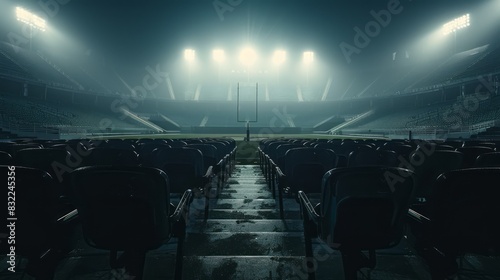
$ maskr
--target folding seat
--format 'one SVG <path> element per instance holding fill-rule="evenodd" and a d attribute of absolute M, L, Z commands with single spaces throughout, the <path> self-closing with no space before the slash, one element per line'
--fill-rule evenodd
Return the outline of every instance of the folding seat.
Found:
<path fill-rule="evenodd" d="M 489 153 L 484 153 L 478 156 L 476 160 L 474 168 L 475 167 L 500 167 L 500 152 L 493 152 Z"/>
<path fill-rule="evenodd" d="M 465 140 L 462 147 L 471 147 L 475 146 L 484 147 L 495 148 L 496 146 L 497 145 L 493 142 L 490 142 L 478 140 L 467 140 L 466 142 Z"/>
<path fill-rule="evenodd" d="M 402 166 L 413 170 L 415 174 L 415 203 L 425 203 L 432 192 L 434 183 L 440 174 L 452 170 L 460 169 L 463 164 L 463 154 L 457 151 L 443 150 L 436 150 L 426 153 L 418 149 L 412 156 L 410 160 L 403 164 Z"/>
<path fill-rule="evenodd" d="M 321 187 L 321 181 L 325 173 L 329 170 L 336 167 L 337 162 L 337 158 L 335 154 L 332 150 L 312 148 L 293 148 L 288 150 L 285 156 L 283 169 L 276 167 L 279 205 L 281 218 L 284 219 L 283 196 L 285 194 L 295 197 L 300 189 L 309 194 L 314 193 L 320 193 Z"/>
<path fill-rule="evenodd" d="M 415 148 L 410 145 L 404 144 L 400 144 L 398 145 L 389 145 L 379 148 L 379 150 L 390 150 L 395 152 L 398 158 L 401 156 L 405 159 L 408 160 L 410 156 L 415 150 Z"/>
<path fill-rule="evenodd" d="M 289 149 L 296 148 L 305 147 L 301 144 L 296 144 L 288 143 L 288 142 L 285 144 L 280 144 L 275 150 L 275 156 L 276 160 L 274 161 L 270 161 L 270 174 L 268 182 L 268 186 L 273 194 L 273 198 L 275 198 L 276 188 L 276 167 L 280 167 L 283 171 L 283 167 L 285 159 L 286 151 L 287 153 Z"/>
<path fill-rule="evenodd" d="M 21 144 L 17 144 L 17 143 L 5 147 L 4 150 L 4 151 L 9 153 L 12 157 L 15 157 L 17 152 L 18 151 L 23 149 L 34 148 L 42 148 L 42 145 L 33 143 Z"/>
<path fill-rule="evenodd" d="M 500 206 L 498 199 L 500 192 L 498 185 L 500 178 L 500 168 L 473 168 L 446 172 L 437 179 L 433 192 L 425 211 L 416 211 L 410 208 L 409 212 L 411 231 L 415 239 L 415 247 L 417 251 L 429 264 L 432 279 L 452 279 L 448 277 L 456 274 L 459 269 L 455 258 L 468 253 L 483 255 L 498 255 L 500 251 L 500 225 L 497 220 L 500 215 Z"/>
<path fill-rule="evenodd" d="M 54 180 L 53 187 L 58 197 L 57 206 L 60 212 L 67 212 L 75 209 L 70 200 L 71 195 L 69 187 L 68 176 L 70 172 L 81 164 L 81 158 L 77 155 L 71 155 L 67 150 L 54 148 L 29 148 L 27 149 L 19 150 L 13 160 L 15 165 L 40 169 L 49 173 Z"/>
<path fill-rule="evenodd" d="M 114 148 L 100 147 L 95 148 L 88 149 L 88 155 L 82 157 L 82 162 L 81 166 L 106 165 L 125 165 L 138 166 L 139 164 L 138 154 L 134 150 L 128 149 Z"/>
<path fill-rule="evenodd" d="M 136 145 L 136 151 L 139 155 L 139 157 L 145 157 L 151 154 L 154 149 L 162 147 L 170 148 L 172 147 L 166 143 L 168 142 L 164 141 L 156 141 L 152 142 L 142 143 L 138 145 Z"/>
<path fill-rule="evenodd" d="M 380 153 L 376 150 L 372 148 L 363 147 L 363 148 L 357 147 L 359 148 L 349 154 L 348 160 L 347 167 L 355 167 L 364 166 L 377 165 L 381 166 L 385 164 L 384 163 Z"/>
<path fill-rule="evenodd" d="M 180 140 L 172 140 L 174 141 L 169 141 L 168 144 L 169 145 L 174 148 L 177 148 L 186 146 L 188 144 L 184 141 Z"/>
<path fill-rule="evenodd" d="M 127 141 L 120 139 L 109 139 L 101 142 L 99 146 L 100 148 L 103 147 L 109 148 L 126 149 L 135 150 L 135 146 L 129 141 Z"/>
<path fill-rule="evenodd" d="M 217 177 L 217 194 L 220 192 L 224 181 L 223 168 L 223 159 L 217 160 L 217 149 L 214 145 L 208 144 L 204 144 L 198 143 L 200 144 L 189 144 L 185 147 L 196 149 L 202 152 L 205 170 L 212 166 L 212 170 L 215 177 Z"/>
<path fill-rule="evenodd" d="M 186 224 L 186 217 L 192 197 L 191 190 L 186 189 L 176 207 L 170 203 L 170 196 L 169 179 L 163 171 L 154 168 L 125 166 L 118 167 L 106 166 L 81 167 L 71 173 L 71 185 L 78 198 L 76 205 L 81 219 L 84 238 L 88 245 L 96 248 L 110 251 L 110 267 L 115 268 L 124 268 L 133 279 L 142 279 L 146 253 L 150 250 L 157 249 L 172 237 L 178 238 L 175 272 L 175 279 L 182 279 L 182 264 L 183 254 L 182 249 L 184 241 Z M 124 254 L 118 255 L 122 250 Z"/>
<path fill-rule="evenodd" d="M 181 194 L 188 189 L 192 189 L 197 196 L 201 195 L 205 196 L 204 218 L 208 219 L 209 198 L 211 197 L 213 174 L 212 167 L 205 168 L 204 163 L 203 154 L 197 149 L 184 147 L 182 148 L 168 148 L 155 149 L 152 154 L 154 156 L 150 158 L 145 162 L 141 162 L 141 166 L 157 168 L 163 171 L 169 176 L 170 192 L 176 194 Z"/>
<path fill-rule="evenodd" d="M 344 270 L 345 280 L 357 279 L 357 271 L 364 267 L 374 268 L 376 263 L 376 250 L 388 248 L 396 246 L 404 236 L 405 220 L 414 184 L 411 171 L 401 168 L 374 166 L 339 168 L 328 171 L 323 177 L 321 203 L 315 207 L 303 190 L 298 192 L 303 218 L 306 257 L 309 274 L 309 279 L 315 279 L 312 244 L 312 239 L 317 237 L 328 246 L 341 252 Z M 368 250 L 368 257 L 362 252 Z"/>
<path fill-rule="evenodd" d="M 5 191 L 1 192 L 0 197 L 5 203 L 5 211 L 1 211 L 0 217 L 4 226 L 0 228 L 0 249 L 2 256 L 10 253 L 10 246 L 6 238 L 11 235 L 8 225 L 13 223 L 15 227 L 15 254 L 28 260 L 26 272 L 36 279 L 52 279 L 58 263 L 74 246 L 76 241 L 75 234 L 78 222 L 76 210 L 64 213 L 58 212 L 55 206 L 57 198 L 55 194 L 53 178 L 46 172 L 39 169 L 17 166 L 10 166 L 0 165 L 0 178 L 5 184 Z M 8 206 L 15 207 L 12 213 L 7 211 Z M 7 218 L 17 218 L 8 222 Z M 6 182 L 15 182 L 10 185 Z M 15 265 L 20 265 L 20 261 Z"/>
<path fill-rule="evenodd" d="M 461 152 L 464 154 L 464 158 L 462 166 L 462 168 L 470 168 L 474 167 L 476 160 L 478 156 L 484 153 L 489 153 L 494 152 L 494 149 L 489 147 L 475 146 L 465 146 L 467 147 L 457 148 L 456 150 Z"/>
<path fill-rule="evenodd" d="M 12 156 L 8 153 L 3 151 L 0 151 L 0 165 L 6 165 L 11 164 L 12 160 Z"/>

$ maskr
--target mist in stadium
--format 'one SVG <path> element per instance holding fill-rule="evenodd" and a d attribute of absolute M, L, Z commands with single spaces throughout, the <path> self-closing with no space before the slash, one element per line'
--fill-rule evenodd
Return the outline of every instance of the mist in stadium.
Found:
<path fill-rule="evenodd" d="M 3 185 L 0 238 L 0 279 L 219 279 L 319 279 L 500 279 L 500 188 L 500 16 L 500 0 L 465 1 L 383 0 L 372 1 L 280 0 L 170 0 L 162 1 L 4 0 L 0 4 L 0 178 Z"/>

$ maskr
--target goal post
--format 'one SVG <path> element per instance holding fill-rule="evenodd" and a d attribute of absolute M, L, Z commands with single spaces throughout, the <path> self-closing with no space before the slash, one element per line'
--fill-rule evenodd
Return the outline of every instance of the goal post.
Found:
<path fill-rule="evenodd" d="M 237 84 L 237 122 L 253 123 L 258 121 L 258 83 L 243 83 L 241 82 Z"/>

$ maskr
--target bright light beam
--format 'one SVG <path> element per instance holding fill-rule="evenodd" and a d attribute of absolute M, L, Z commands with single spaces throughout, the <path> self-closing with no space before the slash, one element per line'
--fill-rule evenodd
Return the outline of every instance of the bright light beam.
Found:
<path fill-rule="evenodd" d="M 467 27 L 470 26 L 470 15 L 466 14 L 451 21 L 443 25 L 442 30 L 443 35 L 447 35 L 456 31 Z"/>
<path fill-rule="evenodd" d="M 241 62 L 246 66 L 250 66 L 254 64 L 257 58 L 256 52 L 252 49 L 250 48 L 246 48 L 242 50 L 239 57 Z"/>
<path fill-rule="evenodd" d="M 278 50 L 274 52 L 273 59 L 273 64 L 278 65 L 279 65 L 285 62 L 286 58 L 286 52 L 282 50 Z"/>
<path fill-rule="evenodd" d="M 212 55 L 213 59 L 218 63 L 220 63 L 224 62 L 225 58 L 225 55 L 224 50 L 219 49 L 215 49 L 214 51 L 213 49 Z"/>
<path fill-rule="evenodd" d="M 190 62 L 194 61 L 195 57 L 195 50 L 191 49 L 186 49 L 184 52 L 184 57 L 186 61 Z"/>
<path fill-rule="evenodd" d="M 314 60 L 314 53 L 310 51 L 305 51 L 303 54 L 303 62 L 306 64 L 311 64 Z"/>
<path fill-rule="evenodd" d="M 45 30 L 46 32 L 46 21 L 42 18 L 20 7 L 16 7 L 16 14 L 17 20 L 27 24 L 34 28 L 44 32 Z"/>

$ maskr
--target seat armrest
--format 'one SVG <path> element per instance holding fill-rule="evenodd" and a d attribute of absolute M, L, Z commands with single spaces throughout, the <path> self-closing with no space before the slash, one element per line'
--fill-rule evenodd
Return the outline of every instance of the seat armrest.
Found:
<path fill-rule="evenodd" d="M 410 209 L 408 211 L 408 216 L 413 220 L 423 225 L 429 225 L 431 221 L 431 219 L 421 214 L 414 210 Z"/>
<path fill-rule="evenodd" d="M 59 224 L 64 224 L 72 222 L 78 219 L 79 217 L 79 215 L 77 209 L 75 209 L 63 215 L 56 220 L 56 223 Z"/>
<path fill-rule="evenodd" d="M 214 173 L 213 168 L 213 166 L 209 166 L 207 169 L 207 170 L 204 176 L 202 176 L 206 178 L 210 178 L 212 177 Z"/>
<path fill-rule="evenodd" d="M 319 224 L 320 220 L 320 216 L 315 210 L 313 205 L 310 201 L 306 194 L 302 191 L 298 191 L 298 198 L 302 208 L 304 212 L 302 213 L 307 214 L 308 218 L 317 224 Z"/>
<path fill-rule="evenodd" d="M 178 222 L 183 216 L 183 213 L 187 212 L 187 208 L 188 209 L 192 199 L 192 190 L 188 188 L 183 194 L 173 213 L 170 215 L 170 219 L 174 222 Z"/>

